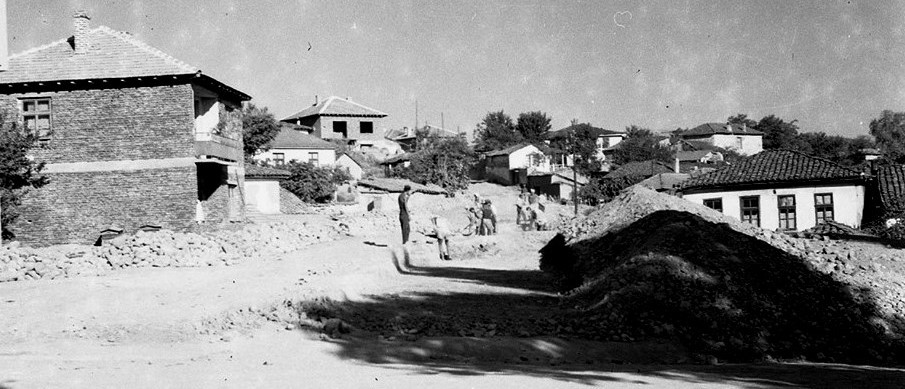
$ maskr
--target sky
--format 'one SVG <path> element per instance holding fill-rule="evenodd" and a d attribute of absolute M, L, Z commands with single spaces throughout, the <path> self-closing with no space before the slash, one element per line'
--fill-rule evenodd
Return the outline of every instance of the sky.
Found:
<path fill-rule="evenodd" d="M 413 127 L 417 101 L 419 124 L 443 125 L 470 133 L 488 112 L 503 110 L 515 119 L 520 112 L 541 111 L 552 117 L 553 130 L 568 126 L 573 119 L 616 131 L 633 124 L 661 131 L 693 127 L 706 122 L 722 122 L 741 112 L 756 120 L 771 114 L 797 122 L 802 130 L 849 136 L 868 134 L 868 123 L 885 109 L 905 112 L 905 2 L 887 1 L 538 1 L 346 1 L 342 0 L 170 1 L 7 0 L 9 51 L 15 53 L 73 35 L 72 14 L 79 9 L 87 10 L 93 24 L 131 33 L 138 39 L 252 96 L 255 104 L 268 107 L 279 120 L 313 104 L 316 96 L 341 96 L 390 114 L 382 123 L 385 128 Z"/>

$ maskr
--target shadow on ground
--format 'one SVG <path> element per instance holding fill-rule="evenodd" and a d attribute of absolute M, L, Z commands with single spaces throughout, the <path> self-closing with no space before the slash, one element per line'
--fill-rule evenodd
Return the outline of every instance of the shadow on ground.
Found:
<path fill-rule="evenodd" d="M 464 267 L 414 266 L 410 258 L 393 258 L 398 272 L 415 277 L 435 277 L 505 288 L 486 288 L 481 292 L 434 291 L 372 297 L 363 301 L 302 301 L 295 307 L 317 323 L 336 318 L 356 329 L 349 334 L 334 334 L 340 357 L 377 364 L 390 364 L 422 374 L 451 374 L 474 375 L 504 373 L 548 377 L 564 381 L 594 384 L 603 382 L 648 383 L 666 380 L 688 383 L 726 383 L 740 387 L 902 387 L 905 380 L 904 370 L 829 364 L 784 364 L 706 365 L 723 360 L 756 361 L 770 358 L 819 360 L 831 358 L 849 363 L 878 362 L 897 365 L 901 343 L 875 321 L 881 316 L 868 291 L 855 290 L 814 269 L 809 264 L 759 240 L 684 212 L 654 213 L 616 233 L 545 253 L 546 268 L 557 265 L 556 271 L 498 270 Z M 561 275 L 565 269 L 579 275 L 584 284 L 564 299 L 555 294 L 557 284 L 551 274 Z M 582 262 L 575 253 L 594 256 L 599 260 Z"/>

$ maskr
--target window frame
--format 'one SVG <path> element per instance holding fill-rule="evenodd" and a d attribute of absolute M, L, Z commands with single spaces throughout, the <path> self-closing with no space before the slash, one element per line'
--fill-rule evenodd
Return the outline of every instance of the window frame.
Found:
<path fill-rule="evenodd" d="M 308 163 L 312 164 L 314 166 L 319 166 L 319 153 L 317 152 L 308 152 Z"/>
<path fill-rule="evenodd" d="M 777 196 L 777 205 L 779 229 L 783 231 L 793 231 L 797 230 L 797 202 L 794 194 L 789 195 L 781 195 Z M 782 199 L 791 198 L 791 205 L 782 205 Z M 791 219 L 788 217 L 791 213 Z M 789 225 L 789 221 L 791 221 L 791 225 Z"/>
<path fill-rule="evenodd" d="M 361 121 L 359 124 L 360 133 L 363 134 L 373 134 L 374 132 L 374 122 L 372 121 Z M 365 131 L 365 124 L 367 124 L 371 127 L 369 131 Z"/>
<path fill-rule="evenodd" d="M 339 133 L 343 134 L 343 138 L 348 138 L 348 122 L 346 121 L 333 121 L 331 125 L 332 125 L 332 132 L 335 133 Z M 342 124 L 340 125 L 344 128 L 343 129 L 342 131 L 337 130 L 337 124 Z"/>
<path fill-rule="evenodd" d="M 760 227 L 761 223 L 760 212 L 760 197 L 758 194 L 753 196 L 739 196 L 740 214 L 740 221 L 755 225 Z M 752 214 L 757 218 L 752 218 L 752 220 L 756 219 L 756 223 L 752 223 L 745 218 L 746 211 L 750 211 L 753 210 L 757 213 Z M 745 200 L 752 200 L 756 200 L 756 206 L 752 207 L 751 206 L 745 207 Z"/>
<path fill-rule="evenodd" d="M 286 162 L 285 157 L 285 153 L 278 153 L 274 152 L 273 154 L 274 158 L 274 164 L 277 166 L 284 166 Z"/>
<path fill-rule="evenodd" d="M 722 197 L 718 197 L 720 198 L 713 198 L 703 199 L 703 204 L 704 206 L 722 213 L 723 211 Z M 710 205 L 708 205 L 708 202 L 715 203 L 713 202 L 718 203 L 719 208 L 714 207 Z"/>
<path fill-rule="evenodd" d="M 815 193 L 814 196 L 815 218 L 815 226 L 827 222 L 826 214 L 828 208 L 830 214 L 829 221 L 835 221 L 835 214 L 833 194 L 831 191 L 826 193 Z M 818 198 L 822 197 L 827 195 L 829 199 L 829 203 L 823 202 L 825 203 L 818 204 Z M 821 219 L 821 211 L 824 215 Z"/>
<path fill-rule="evenodd" d="M 44 96 L 42 97 L 24 97 L 19 99 L 20 107 L 19 111 L 22 125 L 24 129 L 37 137 L 39 141 L 47 141 L 51 139 L 53 135 L 53 103 L 51 97 Z M 46 132 L 42 134 L 38 125 L 39 119 L 45 115 L 47 118 L 47 127 Z M 38 110 L 41 101 L 47 101 L 47 107 L 46 113 Z M 33 118 L 34 122 L 34 128 L 28 128 L 27 124 L 29 118 Z M 26 107 L 30 103 L 34 105 L 34 111 L 26 111 Z"/>

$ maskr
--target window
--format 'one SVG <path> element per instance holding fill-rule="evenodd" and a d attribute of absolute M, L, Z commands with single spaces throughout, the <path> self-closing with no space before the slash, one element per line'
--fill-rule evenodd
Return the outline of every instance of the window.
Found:
<path fill-rule="evenodd" d="M 815 194 L 815 200 L 816 222 L 818 225 L 828 221 L 834 220 L 833 198 L 831 193 L 825 193 L 823 194 Z"/>
<path fill-rule="evenodd" d="M 309 152 L 308 162 L 313 165 L 315 166 L 319 166 L 319 154 L 316 152 Z"/>
<path fill-rule="evenodd" d="M 274 153 L 274 161 L 275 165 L 280 166 L 284 165 L 285 163 L 285 154 L 283 153 Z"/>
<path fill-rule="evenodd" d="M 50 139 L 52 132 L 52 123 L 51 119 L 52 115 L 51 102 L 51 98 L 40 98 L 36 99 L 22 99 L 22 114 L 23 124 L 26 130 L 36 135 L 39 139 L 44 140 Z"/>
<path fill-rule="evenodd" d="M 360 125 L 360 133 L 365 134 L 370 134 L 374 132 L 374 129 L 373 122 L 361 122 Z"/>
<path fill-rule="evenodd" d="M 741 212 L 741 221 L 759 226 L 760 226 L 759 207 L 759 196 L 749 196 L 740 198 Z"/>
<path fill-rule="evenodd" d="M 779 223 L 779 228 L 782 230 L 797 230 L 796 221 L 796 212 L 795 195 L 782 195 L 778 197 Z"/>
<path fill-rule="evenodd" d="M 343 138 L 347 138 L 347 123 L 344 121 L 334 121 L 333 124 L 333 132 L 336 133 L 341 133 Z"/>
<path fill-rule="evenodd" d="M 723 211 L 722 203 L 722 199 L 720 198 L 716 198 L 712 199 L 704 199 L 703 202 L 704 206 L 718 211 L 721 212 Z"/>

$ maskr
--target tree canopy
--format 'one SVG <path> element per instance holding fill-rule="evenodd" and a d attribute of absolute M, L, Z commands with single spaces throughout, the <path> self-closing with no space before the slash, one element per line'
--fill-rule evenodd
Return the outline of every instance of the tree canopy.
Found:
<path fill-rule="evenodd" d="M 613 157 L 614 163 L 621 165 L 631 162 L 637 162 L 651 160 L 670 162 L 672 159 L 673 152 L 667 147 L 659 145 L 660 140 L 651 130 L 634 125 L 626 127 L 627 138 L 618 144 L 613 153 Z"/>
<path fill-rule="evenodd" d="M 551 117 L 540 111 L 533 111 L 519 114 L 515 128 L 521 136 L 523 140 L 533 144 L 539 144 L 543 142 L 548 131 L 551 131 Z"/>
<path fill-rule="evenodd" d="M 890 110 L 884 110 L 878 118 L 872 120 L 869 125 L 870 134 L 874 136 L 878 147 L 883 151 L 887 158 L 900 163 L 905 162 L 905 112 L 894 112 Z"/>
<path fill-rule="evenodd" d="M 521 134 L 516 129 L 511 117 L 501 110 L 496 112 L 489 112 L 477 126 L 475 133 L 475 150 L 484 152 L 492 150 L 501 149 L 518 144 L 523 140 Z"/>
<path fill-rule="evenodd" d="M 425 138 L 419 145 L 418 151 L 412 155 L 409 167 L 401 169 L 396 175 L 406 178 L 414 182 L 424 184 L 436 184 L 451 192 L 467 188 L 469 181 L 468 173 L 476 159 L 475 153 L 463 137 L 439 137 L 434 134 Z"/>
<path fill-rule="evenodd" d="M 280 131 L 281 127 L 272 113 L 270 113 L 266 107 L 260 108 L 251 103 L 247 103 L 241 110 L 242 126 L 243 130 L 244 152 L 246 157 L 250 157 L 255 155 L 270 148 L 270 144 Z"/>

